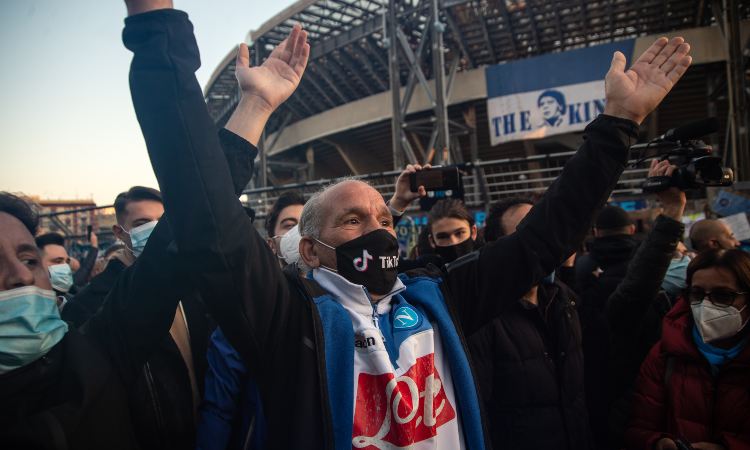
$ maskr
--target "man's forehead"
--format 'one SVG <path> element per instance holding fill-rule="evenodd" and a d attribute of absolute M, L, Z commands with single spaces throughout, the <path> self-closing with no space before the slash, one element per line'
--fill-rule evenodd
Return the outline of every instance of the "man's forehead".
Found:
<path fill-rule="evenodd" d="M 67 252 L 65 248 L 65 247 L 55 244 L 48 244 L 42 249 L 44 253 L 48 255 L 61 256 L 67 256 Z"/>
<path fill-rule="evenodd" d="M 322 206 L 332 213 L 341 212 L 356 209 L 370 209 L 374 208 L 378 213 L 388 209 L 382 196 L 372 187 L 362 182 L 356 181 L 346 181 L 332 187 L 323 194 Z"/>

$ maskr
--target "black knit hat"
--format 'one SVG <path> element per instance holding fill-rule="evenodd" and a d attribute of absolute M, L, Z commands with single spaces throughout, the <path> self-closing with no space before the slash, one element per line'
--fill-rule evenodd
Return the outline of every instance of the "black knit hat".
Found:
<path fill-rule="evenodd" d="M 599 213 L 596 219 L 595 226 L 598 229 L 615 229 L 625 227 L 633 224 L 633 222 L 626 211 L 619 207 L 612 205 L 607 205 Z"/>

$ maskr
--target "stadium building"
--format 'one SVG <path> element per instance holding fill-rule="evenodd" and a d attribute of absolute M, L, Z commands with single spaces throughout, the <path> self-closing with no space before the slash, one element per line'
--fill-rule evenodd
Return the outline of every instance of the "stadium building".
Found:
<path fill-rule="evenodd" d="M 660 107 L 642 125 L 642 140 L 651 139 L 678 125 L 709 116 L 719 117 L 719 132 L 704 138 L 735 168 L 741 181 L 750 175 L 747 106 L 750 2 L 737 0 L 710 1 L 704 0 L 487 0 L 477 1 L 455 0 L 299 0 L 247 35 L 255 65 L 260 63 L 284 38 L 295 23 L 301 23 L 309 34 L 311 47 L 310 64 L 296 93 L 271 117 L 261 144 L 263 150 L 258 173 L 246 194 L 261 217 L 280 191 L 294 187 L 310 193 L 325 180 L 348 175 L 366 176 L 385 193 L 392 189 L 395 170 L 410 162 L 463 165 L 466 203 L 478 209 L 503 196 L 541 192 L 558 175 L 565 161 L 579 145 L 583 128 L 603 107 L 603 78 L 614 50 L 623 51 L 630 62 L 659 36 L 683 35 L 692 45 L 693 65 Z M 239 100 L 232 49 L 216 69 L 205 88 L 205 98 L 214 120 L 223 125 Z M 627 170 L 615 194 L 622 197 L 639 194 L 646 170 L 641 166 Z"/>

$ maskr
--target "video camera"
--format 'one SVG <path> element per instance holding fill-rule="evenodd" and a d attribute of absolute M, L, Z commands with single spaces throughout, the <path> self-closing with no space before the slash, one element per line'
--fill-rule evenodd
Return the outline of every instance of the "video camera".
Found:
<path fill-rule="evenodd" d="M 648 177 L 643 184 L 643 191 L 648 194 L 663 191 L 671 187 L 675 187 L 681 190 L 694 189 L 709 186 L 731 186 L 734 181 L 733 169 L 722 166 L 722 159 L 714 153 L 711 146 L 696 138 L 716 132 L 718 128 L 718 122 L 716 118 L 709 118 L 691 122 L 685 125 L 668 130 L 665 134 L 644 144 L 638 144 L 630 147 L 631 151 L 641 151 L 638 163 L 650 158 L 657 157 L 661 160 L 667 160 L 678 168 L 669 176 Z"/>

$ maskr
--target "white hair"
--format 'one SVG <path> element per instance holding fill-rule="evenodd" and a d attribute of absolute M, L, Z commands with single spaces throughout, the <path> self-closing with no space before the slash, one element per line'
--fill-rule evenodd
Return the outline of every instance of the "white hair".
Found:
<path fill-rule="evenodd" d="M 300 235 L 303 237 L 310 237 L 315 239 L 319 239 L 325 217 L 324 212 L 325 209 L 322 203 L 325 194 L 331 189 L 342 183 L 352 181 L 357 181 L 365 184 L 371 186 L 368 182 L 352 177 L 346 177 L 338 180 L 321 188 L 308 199 L 304 206 L 300 217 L 299 226 Z"/>

